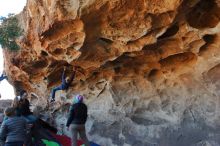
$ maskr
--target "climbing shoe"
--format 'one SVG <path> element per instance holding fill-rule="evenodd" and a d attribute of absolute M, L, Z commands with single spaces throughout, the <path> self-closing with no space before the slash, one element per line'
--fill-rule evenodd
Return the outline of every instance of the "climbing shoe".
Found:
<path fill-rule="evenodd" d="M 51 98 L 53 99 L 50 99 L 50 103 L 55 102 L 55 99 Z"/>

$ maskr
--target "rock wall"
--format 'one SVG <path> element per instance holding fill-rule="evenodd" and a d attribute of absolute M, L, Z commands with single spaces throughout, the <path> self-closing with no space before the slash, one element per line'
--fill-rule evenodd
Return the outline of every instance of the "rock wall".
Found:
<path fill-rule="evenodd" d="M 216 0 L 28 0 L 25 8 L 19 16 L 21 25 L 25 33 L 17 41 L 22 49 L 18 52 L 5 52 L 5 67 L 12 83 L 17 90 L 25 87 L 31 94 L 30 99 L 38 112 L 44 111 L 48 116 L 53 118 L 57 125 L 65 123 L 67 112 L 73 96 L 79 93 L 85 95 L 89 110 L 89 119 L 87 123 L 89 138 L 104 146 L 193 146 L 220 146 L 219 132 L 220 128 L 219 122 L 220 118 L 220 76 L 220 1 Z M 50 106 L 47 101 L 51 88 L 59 84 L 63 66 L 68 66 L 68 75 L 71 75 L 73 66 L 79 66 L 76 78 L 67 92 L 57 92 L 57 102 Z"/>

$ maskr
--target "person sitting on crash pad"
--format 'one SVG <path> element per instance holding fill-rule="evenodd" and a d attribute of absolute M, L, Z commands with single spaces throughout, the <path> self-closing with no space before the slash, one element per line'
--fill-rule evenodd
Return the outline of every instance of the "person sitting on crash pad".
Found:
<path fill-rule="evenodd" d="M 51 98 L 50 102 L 54 102 L 55 100 L 55 95 L 56 91 L 61 90 L 67 90 L 69 87 L 72 81 L 74 80 L 76 72 L 76 68 L 74 68 L 74 70 L 73 74 L 70 78 L 65 76 L 66 67 L 65 66 L 62 74 L 62 81 L 61 85 L 52 89 L 51 94 Z"/>

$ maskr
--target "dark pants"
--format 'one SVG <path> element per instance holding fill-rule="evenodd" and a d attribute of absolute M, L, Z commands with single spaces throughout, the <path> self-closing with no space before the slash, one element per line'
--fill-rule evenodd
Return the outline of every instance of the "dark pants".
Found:
<path fill-rule="evenodd" d="M 77 137 L 79 133 L 80 137 L 83 141 L 85 145 L 86 146 L 90 146 L 90 144 L 87 138 L 86 134 L 85 125 L 81 125 L 71 124 L 70 126 L 71 130 L 71 134 L 72 134 L 71 140 L 72 146 L 77 146 Z"/>
<path fill-rule="evenodd" d="M 56 91 L 61 90 L 65 90 L 61 87 L 63 86 L 59 86 L 54 88 L 53 87 L 51 94 L 52 99 L 55 99 L 55 95 Z"/>
<path fill-rule="evenodd" d="M 8 142 L 3 146 L 23 146 L 24 142 Z"/>

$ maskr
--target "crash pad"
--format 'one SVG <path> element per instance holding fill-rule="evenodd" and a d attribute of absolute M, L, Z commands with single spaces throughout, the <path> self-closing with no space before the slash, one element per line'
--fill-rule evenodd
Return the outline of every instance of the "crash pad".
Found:
<path fill-rule="evenodd" d="M 59 143 L 63 146 L 71 146 L 71 138 L 65 135 L 54 135 L 54 136 Z M 83 141 L 82 140 L 78 140 L 77 143 L 78 146 L 84 146 Z M 101 146 L 93 142 L 90 142 L 90 146 Z"/>

